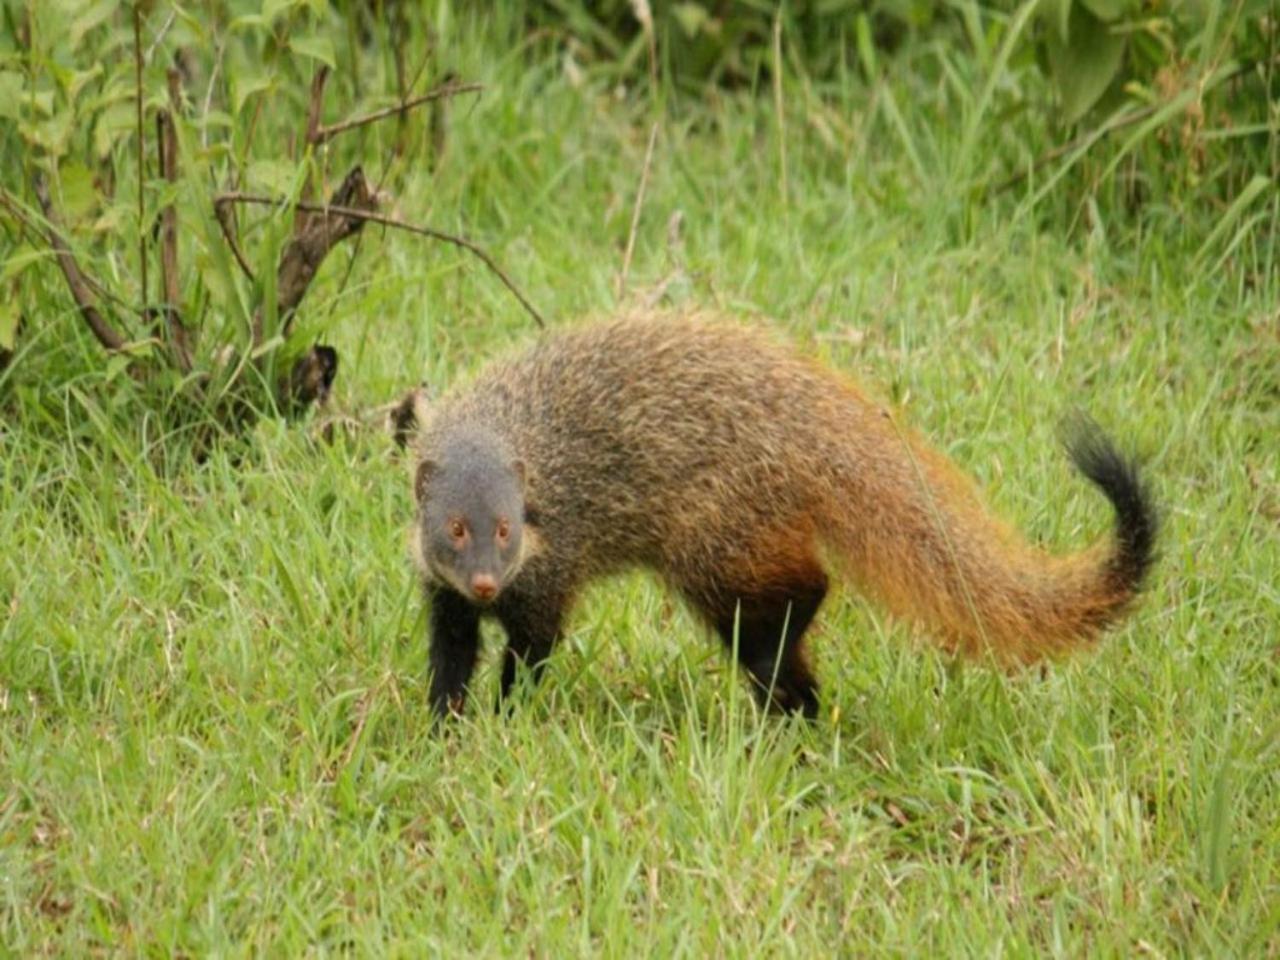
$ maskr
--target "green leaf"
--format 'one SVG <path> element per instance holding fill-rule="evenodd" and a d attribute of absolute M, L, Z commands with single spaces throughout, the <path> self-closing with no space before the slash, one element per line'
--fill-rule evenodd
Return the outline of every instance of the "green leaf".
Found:
<path fill-rule="evenodd" d="M 229 28 L 233 31 L 240 29 L 269 29 L 270 23 L 258 14 L 251 14 L 237 17 L 230 22 Z"/>
<path fill-rule="evenodd" d="M 110 382 L 116 379 L 127 370 L 132 362 L 132 358 L 128 353 L 122 352 L 111 353 L 106 362 L 104 377 L 106 381 Z"/>
<path fill-rule="evenodd" d="M 289 564 L 285 562 L 275 543 L 268 540 L 268 545 L 277 575 L 278 580 L 289 602 L 292 606 L 294 615 L 305 625 L 310 623 L 310 612 L 297 581 Z"/>
<path fill-rule="evenodd" d="M 249 97 L 256 93 L 269 89 L 274 85 L 275 77 L 269 74 L 253 74 L 246 76 L 235 76 L 232 81 L 232 95 L 233 113 L 239 113 Z"/>
<path fill-rule="evenodd" d="M 263 0 L 261 11 L 261 16 L 266 22 L 270 23 L 282 13 L 292 9 L 298 5 L 297 0 Z"/>
<path fill-rule="evenodd" d="M 1128 0 L 1079 0 L 1097 18 L 1108 23 L 1113 22 L 1125 14 L 1137 10 L 1137 4 Z"/>
<path fill-rule="evenodd" d="M 15 298 L 7 298 L 0 301 L 0 349 L 11 352 L 14 348 L 19 320 L 21 315 L 21 303 Z"/>
<path fill-rule="evenodd" d="M 1061 99 L 1065 123 L 1070 124 L 1080 119 L 1102 96 L 1120 71 L 1126 46 L 1126 37 L 1112 33 L 1108 26 L 1081 5 L 1073 5 L 1070 19 L 1069 40 L 1065 43 L 1051 31 L 1047 38 L 1047 50 L 1051 73 Z"/>
<path fill-rule="evenodd" d="M 47 117 L 53 115 L 54 109 L 54 91 L 49 89 L 32 92 L 24 90 L 23 101 L 32 105 L 36 111 Z"/>
<path fill-rule="evenodd" d="M 59 178 L 62 212 L 69 220 L 78 221 L 94 214 L 99 206 L 100 199 L 94 180 L 94 175 L 84 164 L 74 161 L 70 161 L 61 165 L 59 169 Z"/>
<path fill-rule="evenodd" d="M 297 164 L 291 162 L 271 159 L 259 159 L 250 163 L 246 171 L 247 181 L 251 188 L 264 190 L 272 194 L 287 195 L 292 188 L 297 174 Z"/>
<path fill-rule="evenodd" d="M 69 110 L 39 123 L 19 123 L 19 132 L 28 142 L 41 148 L 51 157 L 59 157 L 65 153 L 74 127 L 74 116 Z"/>
<path fill-rule="evenodd" d="M 191 121 L 196 128 L 219 129 L 232 130 L 235 126 L 234 118 L 226 112 L 217 110 L 212 110 Z"/>
<path fill-rule="evenodd" d="M 878 75 L 877 59 L 870 21 L 866 13 L 859 13 L 855 21 L 856 45 L 865 78 L 873 81 Z"/>
<path fill-rule="evenodd" d="M 21 74 L 10 71 L 0 71 L 0 118 L 18 121 L 20 114 L 20 104 L 23 98 L 24 79 Z"/>
<path fill-rule="evenodd" d="M 1195 262 L 1203 261 L 1211 250 L 1219 243 L 1226 233 L 1239 219 L 1256 198 L 1271 186 L 1270 178 L 1262 174 L 1256 174 L 1235 199 L 1210 232 L 1195 255 Z"/>
<path fill-rule="evenodd" d="M 296 37 L 290 39 L 290 47 L 294 53 L 321 61 L 332 69 L 336 69 L 336 62 L 332 42 L 328 36 L 318 34 L 307 37 Z"/>
<path fill-rule="evenodd" d="M 101 160 L 107 158 L 118 141 L 135 129 L 136 123 L 136 108 L 133 104 L 121 101 L 110 105 L 98 115 L 93 137 L 94 151 L 97 158 Z"/>
<path fill-rule="evenodd" d="M 221 261 L 207 255 L 197 255 L 197 271 L 206 289 L 215 303 L 222 307 L 227 308 L 234 302 L 235 297 L 234 282 L 228 275 Z"/>
<path fill-rule="evenodd" d="M 116 202 L 107 207 L 91 226 L 91 230 L 97 233 L 107 233 L 120 230 L 130 219 L 135 212 L 123 202 Z"/>
<path fill-rule="evenodd" d="M 102 61 L 94 62 L 93 67 L 80 71 L 73 71 L 63 79 L 64 92 L 69 102 L 74 103 L 80 92 L 87 83 L 102 76 L 105 72 Z"/>
<path fill-rule="evenodd" d="M 251 359 L 257 360 L 283 346 L 285 342 L 281 335 L 277 334 L 265 340 L 265 341 L 253 349 L 251 353 Z"/>
<path fill-rule="evenodd" d="M 688 39 L 696 37 L 709 18 L 709 14 L 702 4 L 691 2 L 675 4 L 672 9 L 672 15 Z"/>
<path fill-rule="evenodd" d="M 173 12 L 176 17 L 179 26 L 173 30 L 172 35 L 179 44 L 189 43 L 202 46 L 209 42 L 211 22 L 204 17 L 184 9 L 181 5 L 174 3 Z"/>
<path fill-rule="evenodd" d="M 24 243 L 16 247 L 10 254 L 4 263 L 3 269 L 0 273 L 0 285 L 3 285 L 22 273 L 30 266 L 53 256 L 52 251 L 45 249 L 38 249 Z"/>
<path fill-rule="evenodd" d="M 33 111 L 46 117 L 52 115 L 54 107 L 54 91 L 50 89 L 32 90 L 25 85 L 25 76 L 11 71 L 0 72 L 0 118 L 19 120 L 24 116 L 29 116 Z"/>
<path fill-rule="evenodd" d="M 106 23 L 116 11 L 119 5 L 117 0 L 101 0 L 72 20 L 69 32 L 70 47 L 74 50 L 78 47 L 84 36 L 96 27 Z"/>
<path fill-rule="evenodd" d="M 1056 31 L 1058 40 L 1066 44 L 1069 38 L 1069 19 L 1073 4 L 1072 0 L 1043 0 L 1039 9 L 1039 14 L 1042 19 L 1047 20 L 1051 28 Z"/>

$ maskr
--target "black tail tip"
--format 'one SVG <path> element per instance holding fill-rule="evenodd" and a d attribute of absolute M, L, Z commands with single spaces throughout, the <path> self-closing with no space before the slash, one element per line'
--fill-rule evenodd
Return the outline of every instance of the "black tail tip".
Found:
<path fill-rule="evenodd" d="M 1120 453 L 1098 424 L 1086 414 L 1076 411 L 1064 420 L 1063 431 L 1068 454 L 1079 471 L 1103 491 L 1112 504 L 1116 514 L 1117 551 L 1112 563 L 1113 573 L 1127 589 L 1136 590 L 1142 586 L 1155 559 L 1155 546 L 1159 523 L 1157 511 L 1149 487 L 1141 476 L 1136 462 Z"/>

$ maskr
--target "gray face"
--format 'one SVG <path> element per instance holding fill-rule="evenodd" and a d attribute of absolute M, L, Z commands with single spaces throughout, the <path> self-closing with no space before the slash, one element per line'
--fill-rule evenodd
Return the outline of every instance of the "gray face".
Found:
<path fill-rule="evenodd" d="M 415 487 L 420 505 L 422 553 L 431 571 L 475 604 L 492 603 L 519 569 L 523 528 L 524 497 L 523 468 L 519 462 L 507 458 L 491 445 L 467 443 L 446 448 L 439 461 L 425 461 L 419 465 Z"/>

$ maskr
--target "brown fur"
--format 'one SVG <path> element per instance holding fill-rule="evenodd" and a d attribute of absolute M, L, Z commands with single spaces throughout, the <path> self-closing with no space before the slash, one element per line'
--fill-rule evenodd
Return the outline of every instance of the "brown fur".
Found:
<path fill-rule="evenodd" d="M 815 611 L 826 586 L 823 557 L 830 557 L 844 576 L 896 614 L 923 626 L 949 648 L 970 654 L 988 651 L 1005 662 L 1030 662 L 1088 642 L 1121 614 L 1139 586 L 1143 564 L 1126 576 L 1113 546 L 1101 545 L 1071 556 L 1053 556 L 1025 542 L 987 511 L 970 482 L 947 460 L 851 383 L 742 326 L 707 314 L 630 316 L 550 336 L 522 354 L 488 368 L 475 382 L 447 396 L 430 412 L 421 440 L 421 456 L 436 457 L 444 434 L 475 427 L 500 435 L 526 465 L 529 521 L 538 539 L 515 583 L 529 596 L 544 588 L 567 598 L 586 580 L 638 565 L 657 570 L 714 621 L 730 615 L 738 602 L 813 596 Z"/>

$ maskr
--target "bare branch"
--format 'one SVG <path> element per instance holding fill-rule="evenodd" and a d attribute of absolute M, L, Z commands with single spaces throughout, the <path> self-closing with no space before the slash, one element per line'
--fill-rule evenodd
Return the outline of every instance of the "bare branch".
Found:
<path fill-rule="evenodd" d="M 136 137 L 138 192 L 137 202 L 138 207 L 140 273 L 141 301 L 145 309 L 148 299 L 148 290 L 144 193 L 145 173 L 145 144 L 143 122 L 143 56 L 141 44 L 141 4 L 135 3 L 133 9 L 134 52 L 135 62 Z"/>
<path fill-rule="evenodd" d="M 232 203 L 224 202 L 220 199 L 214 203 L 215 216 L 235 259 L 246 277 L 251 283 L 255 282 L 255 276 L 240 247 L 235 234 L 234 209 Z"/>
<path fill-rule="evenodd" d="M 317 69 L 313 77 L 310 94 L 306 128 L 304 132 L 304 142 L 314 148 L 317 144 L 318 131 L 321 127 L 321 120 L 324 92 L 330 68 L 322 64 Z M 318 178 L 313 167 L 304 182 L 301 193 L 301 200 L 311 200 L 316 194 L 316 182 Z M 300 236 L 307 228 L 309 217 L 304 213 L 295 214 L 294 227 L 295 236 Z"/>
<path fill-rule="evenodd" d="M 428 65 L 432 52 L 430 43 L 415 73 L 407 88 L 404 84 L 403 67 L 403 43 L 396 45 L 397 79 L 401 102 L 406 99 L 405 90 L 415 87 Z M 346 267 L 338 287 L 337 296 L 330 301 L 329 311 L 331 315 L 337 304 L 339 297 L 346 291 L 358 257 L 361 252 L 364 234 L 360 233 L 355 239 L 352 254 L 347 260 Z M 392 154 L 393 160 L 384 166 L 379 180 L 374 190 L 375 194 L 381 194 L 382 188 L 396 161 L 402 157 L 404 142 L 403 132 L 404 118 L 402 113 L 400 123 L 400 128 Z M 445 86 L 449 85 L 453 79 L 452 75 L 447 75 Z M 399 15 L 403 17 L 403 9 Z"/>
<path fill-rule="evenodd" d="M 376 207 L 376 196 L 359 166 L 349 172 L 333 195 L 329 204 L 298 202 L 295 208 L 308 214 L 301 229 L 296 229 L 281 257 L 277 272 L 277 310 L 283 321 L 283 331 L 287 333 L 293 314 L 330 249 L 362 228 L 365 216 Z M 234 203 L 255 202 L 280 205 L 266 197 L 247 199 L 247 195 L 233 192 L 219 195 L 213 203 L 230 241 L 230 232 L 225 222 L 230 216 L 229 208 Z M 253 319 L 253 344 L 260 345 L 264 340 L 263 313 L 259 308 Z M 243 269 L 248 269 L 243 257 L 237 254 Z"/>
<path fill-rule="evenodd" d="M 0 186 L 0 205 L 7 209 L 27 229 L 36 234 L 39 241 L 48 243 L 46 227 L 35 220 L 4 188 Z M 82 278 L 95 297 L 111 302 L 121 309 L 131 312 L 137 312 L 135 306 L 126 302 L 95 278 L 84 274 Z"/>
<path fill-rule="evenodd" d="M 74 256 L 58 228 L 60 223 L 46 184 L 42 176 L 37 173 L 33 186 L 48 224 L 46 239 L 55 254 L 59 266 L 63 273 L 73 298 L 84 319 L 102 346 L 111 351 L 121 350 L 126 344 L 125 338 L 110 325 L 102 315 Z M 5 204 L 11 211 L 16 208 L 6 196 Z"/>
<path fill-rule="evenodd" d="M 326 84 L 329 68 L 325 65 L 320 65 L 313 77 L 310 98 L 306 132 L 306 142 L 313 145 L 321 142 L 320 135 L 322 128 L 320 118 L 322 109 L 324 88 Z"/>
<path fill-rule="evenodd" d="M 368 210 L 354 209 L 333 204 L 328 206 L 300 201 L 295 207 L 300 210 L 374 223 L 442 241 L 464 249 L 476 256 L 494 273 L 523 306 L 541 329 L 546 325 L 543 317 L 521 292 L 510 278 L 484 249 L 468 239 L 428 227 L 420 226 Z M 278 198 L 237 192 L 220 194 L 215 203 L 233 203 L 269 206 L 286 206 L 287 202 Z"/>
<path fill-rule="evenodd" d="M 295 310 L 328 252 L 336 245 L 362 228 L 364 220 L 347 212 L 367 214 L 377 209 L 376 195 L 360 167 L 355 167 L 334 192 L 328 204 L 298 203 L 297 207 L 310 213 L 302 230 L 295 233 L 282 254 L 277 273 L 277 301 L 279 313 L 283 320 L 283 330 L 287 333 Z"/>
<path fill-rule="evenodd" d="M 179 308 L 181 298 L 178 262 L 178 238 L 176 209 L 171 201 L 161 210 L 161 262 L 164 302 L 163 311 L 166 317 L 173 352 L 179 367 L 183 372 L 191 371 L 193 351 L 190 334 L 182 320 Z M 178 149 L 175 120 L 181 101 L 181 77 L 177 69 L 168 70 L 169 111 L 161 111 L 157 114 L 161 133 L 160 148 L 162 174 L 169 183 L 176 183 Z"/>
<path fill-rule="evenodd" d="M 418 96 L 407 99 L 398 104 L 334 124 L 320 127 L 313 133 L 309 131 L 308 140 L 313 143 L 323 143 L 343 132 L 379 121 L 391 116 L 404 114 L 422 104 L 465 93 L 479 92 L 484 89 L 482 84 L 469 83 L 443 86 Z"/>

